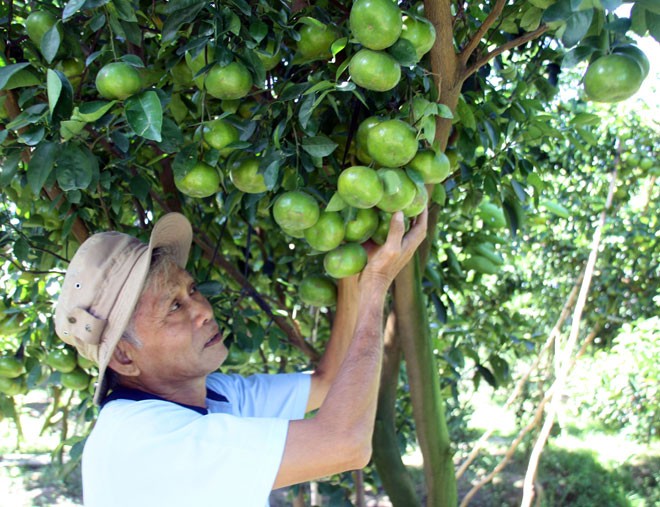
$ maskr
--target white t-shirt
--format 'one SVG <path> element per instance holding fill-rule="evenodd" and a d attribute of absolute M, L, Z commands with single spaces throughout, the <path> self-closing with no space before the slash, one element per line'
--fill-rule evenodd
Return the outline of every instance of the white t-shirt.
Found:
<path fill-rule="evenodd" d="M 309 395 L 310 375 L 296 374 L 256 375 L 247 378 L 236 375 L 211 374 L 207 381 L 207 414 L 201 409 L 170 402 L 136 390 L 118 390 L 102 408 L 96 424 L 85 445 L 82 466 L 84 504 L 88 507 L 186 507 L 221 506 L 262 507 L 266 505 L 282 458 L 289 421 L 303 418 Z"/>

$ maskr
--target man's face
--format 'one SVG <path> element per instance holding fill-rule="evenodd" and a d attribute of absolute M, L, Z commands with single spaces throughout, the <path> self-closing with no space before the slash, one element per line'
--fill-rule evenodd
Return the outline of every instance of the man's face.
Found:
<path fill-rule="evenodd" d="M 216 370 L 226 359 L 228 352 L 215 320 L 211 306 L 204 296 L 199 293 L 191 276 L 183 269 L 177 267 L 166 271 L 161 275 L 166 279 L 157 280 L 142 294 L 136 310 L 134 329 L 143 346 L 133 349 L 133 360 L 140 370 L 140 376 L 144 381 L 160 383 L 163 387 L 203 377 Z"/>

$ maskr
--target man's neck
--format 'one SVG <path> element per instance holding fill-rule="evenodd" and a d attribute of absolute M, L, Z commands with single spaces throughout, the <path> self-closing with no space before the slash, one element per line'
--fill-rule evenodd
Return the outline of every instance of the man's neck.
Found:
<path fill-rule="evenodd" d="M 191 379 L 181 382 L 171 383 L 167 383 L 152 381 L 138 377 L 131 377 L 121 376 L 119 382 L 121 386 L 142 391 L 153 394 L 167 400 L 180 404 L 206 408 L 206 378 Z"/>

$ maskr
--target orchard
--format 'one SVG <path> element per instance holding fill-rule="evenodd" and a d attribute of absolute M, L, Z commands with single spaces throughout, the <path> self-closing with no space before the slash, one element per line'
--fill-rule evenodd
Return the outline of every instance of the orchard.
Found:
<path fill-rule="evenodd" d="M 567 236 L 572 232 L 585 235 L 605 205 L 604 182 L 613 170 L 619 170 L 619 192 L 652 193 L 659 170 L 657 135 L 632 117 L 612 127 L 618 103 L 633 101 L 650 74 L 649 57 L 637 46 L 636 37 L 660 38 L 660 10 L 653 1 L 637 0 L 624 16 L 621 0 L 493 0 L 489 2 L 358 0 L 314 3 L 174 0 L 163 2 L 130 0 L 11 2 L 2 5 L 3 42 L 0 66 L 0 157 L 2 280 L 0 355 L 0 410 L 14 415 L 23 395 L 37 389 L 47 389 L 54 410 L 65 405 L 68 415 L 89 423 L 97 410 L 92 403 L 94 367 L 55 337 L 52 320 L 53 304 L 69 258 L 90 234 L 112 228 L 147 239 L 153 221 L 170 210 L 186 214 L 196 231 L 189 267 L 233 344 L 226 367 L 235 372 L 302 371 L 312 368 L 329 333 L 338 278 L 360 273 L 368 259 L 364 242 L 383 243 L 392 212 L 403 211 L 408 222 L 429 208 L 428 238 L 395 282 L 388 305 L 386 354 L 369 480 L 382 486 L 395 506 L 455 506 L 458 501 L 454 457 L 458 442 L 452 441 L 459 372 L 469 361 L 475 385 L 507 386 L 518 359 L 533 356 L 543 345 L 512 299 L 523 288 L 534 291 L 545 327 L 558 313 L 587 256 L 588 241 Z M 634 222 L 636 249 L 622 249 L 603 270 L 613 286 L 627 280 L 625 290 L 603 290 L 593 301 L 589 321 L 611 338 L 622 323 L 653 316 L 652 292 L 658 288 L 658 249 L 653 247 L 658 193 L 637 216 L 619 208 L 622 232 Z M 424 495 L 420 498 L 401 462 L 401 453 L 416 441 L 424 458 Z M 551 295 L 525 255 L 533 246 L 548 257 L 536 267 L 560 283 Z M 558 94 L 560 79 L 574 83 L 572 97 Z M 341 480 L 328 481 L 336 488 L 351 489 Z M 631 290 L 639 305 L 623 296 Z M 70 453 L 79 458 L 79 442 Z"/>

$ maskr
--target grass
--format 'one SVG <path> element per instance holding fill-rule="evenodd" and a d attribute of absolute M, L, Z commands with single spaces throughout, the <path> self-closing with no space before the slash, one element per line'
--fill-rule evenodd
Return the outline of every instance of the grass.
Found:
<path fill-rule="evenodd" d="M 568 413 L 563 416 L 561 428 L 557 425 L 541 457 L 537 473 L 538 496 L 536 506 L 541 507 L 571 506 L 576 507 L 654 507 L 660 505 L 660 442 L 645 445 L 631 441 L 623 435 L 607 433 L 597 424 Z M 471 488 L 472 484 L 492 470 L 517 434 L 514 430 L 516 426 L 513 414 L 502 410 L 485 391 L 474 396 L 475 411 L 470 419 L 467 435 L 476 435 L 475 441 L 487 428 L 486 422 L 495 423 L 495 431 L 486 448 L 465 475 L 459 485 L 459 499 Z M 529 434 L 517 450 L 508 466 L 476 495 L 470 505 L 480 507 L 518 506 L 522 497 L 522 486 L 534 440 Z M 460 463 L 471 447 L 468 443 L 462 456 L 457 456 Z"/>

